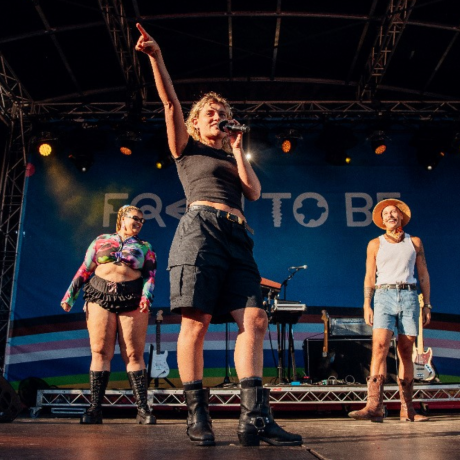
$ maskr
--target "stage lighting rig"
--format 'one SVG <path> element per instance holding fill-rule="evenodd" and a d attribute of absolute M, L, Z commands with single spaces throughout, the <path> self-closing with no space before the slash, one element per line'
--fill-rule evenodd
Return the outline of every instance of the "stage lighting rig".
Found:
<path fill-rule="evenodd" d="M 119 148 L 121 153 L 125 155 L 131 155 L 141 140 L 138 132 L 128 129 L 121 134 L 117 138 L 120 146 Z"/>
<path fill-rule="evenodd" d="M 381 130 L 375 130 L 370 136 L 368 139 L 370 142 L 371 147 L 373 152 L 378 155 L 383 154 L 387 149 L 387 144 L 388 136 L 387 136 L 385 131 Z"/>
<path fill-rule="evenodd" d="M 47 132 L 41 132 L 39 136 L 37 136 L 35 142 L 38 153 L 42 156 L 48 156 L 55 150 L 57 139 L 51 132 L 45 131 Z"/>
<path fill-rule="evenodd" d="M 294 152 L 297 146 L 299 140 L 303 139 L 302 135 L 298 131 L 293 129 L 288 130 L 281 133 L 276 136 L 280 143 L 281 149 L 284 153 L 289 154 Z"/>

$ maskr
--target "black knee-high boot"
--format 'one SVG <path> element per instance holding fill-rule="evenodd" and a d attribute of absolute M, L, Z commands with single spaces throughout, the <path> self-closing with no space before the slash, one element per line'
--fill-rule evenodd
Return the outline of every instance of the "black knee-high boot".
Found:
<path fill-rule="evenodd" d="M 110 371 L 90 371 L 89 373 L 90 379 L 91 399 L 91 403 L 85 414 L 83 414 L 80 420 L 81 424 L 102 424 L 102 403 L 110 376 Z"/>
<path fill-rule="evenodd" d="M 296 446 L 302 444 L 302 436 L 289 433 L 284 430 L 275 422 L 269 406 L 269 398 L 270 390 L 262 387 L 256 387 L 252 388 L 241 388 L 241 413 L 237 432 L 240 443 L 244 446 L 258 446 L 262 440 L 272 445 L 279 446 Z"/>
<path fill-rule="evenodd" d="M 196 390 L 188 390 L 184 391 L 186 402 L 188 408 L 187 427 L 187 433 L 192 443 L 198 446 L 214 446 L 215 442 L 211 419 L 209 413 L 209 389 L 200 389 Z"/>
<path fill-rule="evenodd" d="M 147 400 L 148 378 L 146 369 L 127 372 L 128 378 L 135 397 L 138 409 L 136 420 L 139 424 L 145 424 L 147 425 L 156 424 L 156 418 L 151 412 L 148 406 Z"/>

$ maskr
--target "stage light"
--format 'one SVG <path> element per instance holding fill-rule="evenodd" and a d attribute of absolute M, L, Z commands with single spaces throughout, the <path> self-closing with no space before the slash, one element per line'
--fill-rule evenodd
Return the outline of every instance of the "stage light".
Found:
<path fill-rule="evenodd" d="M 38 150 L 41 156 L 48 156 L 51 154 L 52 150 L 52 149 L 51 145 L 45 142 L 43 143 L 42 143 L 38 146 Z"/>
<path fill-rule="evenodd" d="M 428 171 L 434 170 L 445 155 L 440 149 L 435 147 L 431 145 L 428 145 L 424 147 L 420 146 L 417 151 L 417 159 L 419 163 L 422 167 Z"/>
<path fill-rule="evenodd" d="M 280 141 L 281 145 L 281 149 L 284 153 L 289 154 L 294 152 L 297 146 L 299 139 L 302 139 L 302 135 L 297 131 L 293 129 L 290 129 L 276 136 Z"/>
<path fill-rule="evenodd" d="M 84 173 L 86 173 L 94 163 L 94 158 L 93 154 L 89 153 L 75 153 L 69 155 L 69 159 L 73 162 L 76 168 L 80 171 Z"/>
<path fill-rule="evenodd" d="M 247 152 L 246 155 L 245 154 L 247 160 L 250 161 L 252 160 L 252 154 L 249 152 Z"/>
<path fill-rule="evenodd" d="M 54 150 L 57 139 L 51 132 L 47 131 L 42 131 L 35 139 L 34 143 L 38 152 L 42 156 L 49 156 Z"/>
<path fill-rule="evenodd" d="M 140 140 L 138 133 L 132 130 L 126 130 L 118 136 L 118 140 L 120 145 L 120 152 L 125 155 L 131 155 L 135 149 L 138 145 Z"/>
<path fill-rule="evenodd" d="M 380 155 L 378 154 L 382 154 L 386 151 L 387 147 L 387 140 L 388 138 L 385 132 L 386 131 L 379 130 L 375 130 L 371 135 L 368 140 L 370 141 L 371 147 L 374 153 Z"/>

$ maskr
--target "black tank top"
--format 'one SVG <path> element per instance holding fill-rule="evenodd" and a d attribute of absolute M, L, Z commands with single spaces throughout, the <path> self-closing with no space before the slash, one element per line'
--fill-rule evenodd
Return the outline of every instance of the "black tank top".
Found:
<path fill-rule="evenodd" d="M 183 187 L 188 205 L 196 201 L 210 201 L 225 204 L 230 207 L 242 211 L 242 188 L 240 179 L 238 173 L 236 160 L 233 155 L 228 153 L 221 149 L 215 149 L 199 142 L 190 137 L 186 147 L 184 151 L 180 157 L 176 159 L 176 163 L 179 177 Z"/>

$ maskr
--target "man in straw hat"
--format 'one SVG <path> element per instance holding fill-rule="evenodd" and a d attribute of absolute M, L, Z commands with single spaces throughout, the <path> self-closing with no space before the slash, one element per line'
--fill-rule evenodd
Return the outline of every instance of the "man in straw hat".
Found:
<path fill-rule="evenodd" d="M 431 321 L 430 283 L 423 245 L 420 238 L 408 235 L 404 230 L 411 217 L 410 208 L 403 202 L 397 199 L 385 199 L 377 204 L 373 211 L 373 222 L 386 233 L 370 241 L 367 250 L 366 271 L 364 283 L 364 317 L 367 325 L 373 326 L 373 344 L 370 374 L 367 380 L 368 390 L 367 406 L 362 410 L 350 412 L 349 416 L 358 420 L 383 421 L 383 391 L 386 374 L 386 360 L 394 329 L 397 328 L 398 336 L 397 348 L 399 359 L 398 382 L 401 402 L 400 421 L 425 422 L 428 418 L 416 413 L 412 405 L 413 382 L 414 375 L 412 357 L 413 348 L 418 332 L 420 309 L 417 292 L 417 281 L 414 275 L 415 266 L 424 300 L 422 314 L 424 327 Z M 374 311 L 370 305 L 375 292 Z"/>

